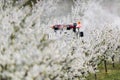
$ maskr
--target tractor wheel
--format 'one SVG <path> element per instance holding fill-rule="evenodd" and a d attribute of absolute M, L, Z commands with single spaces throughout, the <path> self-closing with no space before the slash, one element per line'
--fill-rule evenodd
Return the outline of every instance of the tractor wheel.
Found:
<path fill-rule="evenodd" d="M 68 24 L 67 26 L 67 30 L 70 30 L 70 28 Z"/>
<path fill-rule="evenodd" d="M 76 29 L 77 23 L 73 23 L 74 29 L 73 27 L 73 32 L 76 32 Z"/>
<path fill-rule="evenodd" d="M 82 33 L 81 31 L 79 34 L 80 37 L 83 37 L 84 35 L 83 31 Z"/>

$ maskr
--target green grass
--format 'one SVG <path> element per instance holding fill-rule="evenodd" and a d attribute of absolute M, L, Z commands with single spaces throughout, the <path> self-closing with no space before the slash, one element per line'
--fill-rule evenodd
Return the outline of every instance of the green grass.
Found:
<path fill-rule="evenodd" d="M 107 63 L 107 67 L 108 71 L 107 74 L 104 69 L 104 65 L 102 63 L 99 67 L 99 72 L 97 74 L 97 80 L 120 80 L 120 64 L 119 63 L 115 63 L 115 67 L 113 68 L 111 63 Z M 87 78 L 87 80 L 95 80 L 94 74 L 90 74 Z"/>

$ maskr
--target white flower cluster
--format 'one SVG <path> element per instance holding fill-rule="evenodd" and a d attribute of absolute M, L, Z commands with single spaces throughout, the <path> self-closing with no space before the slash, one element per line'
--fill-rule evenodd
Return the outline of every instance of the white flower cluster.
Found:
<path fill-rule="evenodd" d="M 60 33 L 62 34 L 56 33 L 54 33 L 51 28 L 50 30 L 50 25 L 54 23 L 68 23 L 73 21 L 77 17 L 72 18 L 70 16 L 75 14 L 70 14 L 66 17 L 64 16 L 52 18 L 54 17 L 54 15 L 50 15 L 55 9 L 56 11 L 57 2 L 54 2 L 54 0 L 49 0 L 51 1 L 39 1 L 35 6 L 34 4 L 32 8 L 28 6 L 21 7 L 9 5 L 5 8 L 3 10 L 3 4 L 2 6 L 0 2 L 0 58 L 0 79 L 3 80 L 3 79 L 8 80 L 78 80 L 84 80 L 86 76 L 90 73 L 96 73 L 97 71 L 97 67 L 101 60 L 105 58 L 102 57 L 108 57 L 112 55 L 113 53 L 117 54 L 120 47 L 119 45 L 120 41 L 119 35 L 120 33 L 118 29 L 116 28 L 106 27 L 100 30 L 98 29 L 91 31 L 89 36 L 86 36 L 82 38 L 77 38 L 74 33 L 66 31 L 67 33 L 68 34 Z"/>

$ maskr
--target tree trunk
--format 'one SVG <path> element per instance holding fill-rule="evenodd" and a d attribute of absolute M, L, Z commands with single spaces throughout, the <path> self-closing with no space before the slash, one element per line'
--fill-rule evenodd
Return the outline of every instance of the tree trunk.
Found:
<path fill-rule="evenodd" d="M 95 80 L 97 80 L 97 74 L 95 72 Z"/>
<path fill-rule="evenodd" d="M 120 62 L 120 55 L 119 57 L 119 64 Z"/>
<path fill-rule="evenodd" d="M 112 59 L 112 63 L 113 69 L 115 66 L 114 61 L 114 57 L 115 57 L 113 54 Z"/>
<path fill-rule="evenodd" d="M 107 63 L 105 59 L 104 62 L 105 71 L 107 74 Z"/>

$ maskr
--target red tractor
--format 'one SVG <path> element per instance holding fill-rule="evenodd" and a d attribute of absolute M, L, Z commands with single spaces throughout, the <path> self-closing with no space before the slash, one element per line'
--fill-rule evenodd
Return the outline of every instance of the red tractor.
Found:
<path fill-rule="evenodd" d="M 71 30 L 72 29 L 74 33 L 75 33 L 81 37 L 83 37 L 83 32 L 81 32 L 79 31 L 81 27 L 81 25 L 79 21 L 78 23 L 76 23 L 65 25 L 54 25 L 50 28 L 54 29 L 55 33 L 57 30 L 63 30 L 65 28 L 67 30 Z"/>

